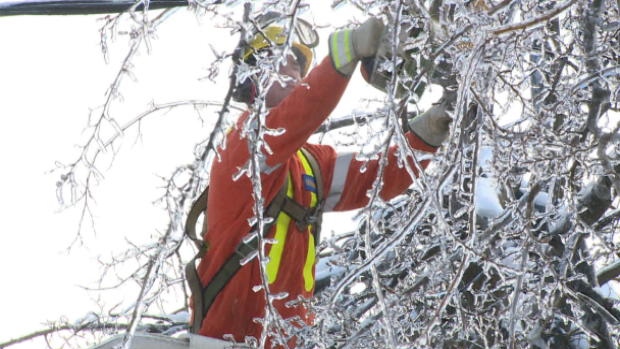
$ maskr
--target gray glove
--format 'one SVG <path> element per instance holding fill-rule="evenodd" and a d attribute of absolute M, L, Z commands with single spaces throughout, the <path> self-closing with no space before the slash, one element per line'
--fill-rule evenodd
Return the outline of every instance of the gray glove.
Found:
<path fill-rule="evenodd" d="M 354 71 L 357 63 L 361 58 L 374 56 L 377 53 L 384 30 L 384 24 L 379 18 L 371 17 L 362 24 L 357 29 L 348 29 L 332 33 L 329 38 L 329 45 L 330 57 L 336 70 L 346 76 L 350 76 Z"/>
<path fill-rule="evenodd" d="M 452 119 L 448 113 L 448 107 L 446 102 L 435 104 L 428 110 L 413 119 L 409 120 L 409 127 L 411 131 L 428 144 L 435 147 L 439 147 L 448 136 Z"/>

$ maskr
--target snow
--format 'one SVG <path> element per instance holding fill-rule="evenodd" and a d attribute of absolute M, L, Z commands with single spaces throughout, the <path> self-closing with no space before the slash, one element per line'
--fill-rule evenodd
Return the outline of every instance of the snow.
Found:
<path fill-rule="evenodd" d="M 503 212 L 503 208 L 499 200 L 498 194 L 499 190 L 497 180 L 490 178 L 481 177 L 476 180 L 475 202 L 476 204 L 476 214 L 488 218 L 498 218 Z"/>

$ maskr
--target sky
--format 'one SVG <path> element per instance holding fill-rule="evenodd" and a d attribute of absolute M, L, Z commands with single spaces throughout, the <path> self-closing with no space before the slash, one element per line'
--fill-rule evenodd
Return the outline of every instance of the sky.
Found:
<path fill-rule="evenodd" d="M 56 198 L 57 163 L 70 163 L 76 160 L 87 132 L 89 112 L 103 103 L 106 90 L 112 81 L 128 48 L 127 35 L 120 35 L 109 47 L 109 64 L 105 61 L 101 50 L 99 29 L 103 26 L 102 15 L 87 16 L 24 16 L 0 17 L 0 113 L 1 205 L 3 228 L 0 250 L 0 276 L 3 285 L 0 298 L 0 342 L 44 328 L 47 321 L 63 318 L 76 320 L 94 307 L 93 295 L 81 287 L 93 286 L 99 274 L 97 256 L 109 256 L 126 238 L 145 242 L 166 225 L 166 214 L 152 203 L 161 195 L 161 177 L 167 177 L 178 165 L 192 162 L 194 144 L 206 137 L 209 130 L 193 111 L 186 109 L 151 116 L 142 124 L 140 136 L 135 132 L 126 133 L 119 152 L 107 155 L 115 160 L 102 168 L 104 179 L 93 188 L 94 232 L 88 224 L 82 232 L 82 243 L 72 244 L 78 231 L 79 210 L 63 209 Z M 159 28 L 148 52 L 140 51 L 131 70 L 135 79 L 124 79 L 121 86 L 122 100 L 115 101 L 112 113 L 121 120 L 128 120 L 147 109 L 151 102 L 162 103 L 186 99 L 221 100 L 227 87 L 225 70 L 216 84 L 204 79 L 213 54 L 206 41 L 229 53 L 235 42 L 228 32 L 212 28 L 206 18 L 198 18 L 183 8 Z M 324 6 L 321 10 L 323 24 L 342 22 L 342 13 L 326 11 Z M 334 115 L 346 115 L 345 106 L 360 97 L 358 93 L 350 92 Z M 321 32 L 322 43 L 316 51 L 320 60 L 325 54 L 326 33 Z M 42 347 L 43 342 L 14 346 L 23 349 Z M 359 74 L 352 82 L 353 86 L 360 84 Z"/>
<path fill-rule="evenodd" d="M 84 244 L 67 250 L 76 236 L 79 220 L 76 210 L 62 210 L 56 198 L 56 182 L 60 173 L 53 172 L 56 162 L 70 163 L 80 155 L 78 146 L 83 140 L 90 110 L 103 102 L 104 94 L 118 66 L 118 57 L 127 50 L 121 39 L 111 56 L 110 64 L 106 64 L 100 51 L 98 30 L 102 23 L 94 16 L 77 16 L 67 17 L 47 16 L 21 17 L 0 18 L 0 45 L 3 53 L 0 59 L 0 116 L 0 157 L 3 163 L 0 182 L 4 183 L 1 200 L 4 232 L 3 241 L 0 245 L 0 272 L 3 286 L 0 299 L 0 341 L 43 328 L 43 322 L 64 317 L 75 320 L 92 307 L 91 295 L 79 286 L 92 286 L 98 274 L 96 256 L 111 254 L 109 247 L 120 242 L 126 236 L 139 240 L 146 240 L 160 224 L 165 214 L 151 204 L 159 195 L 157 189 L 161 184 L 158 175 L 168 175 L 175 164 L 191 162 L 193 142 L 200 136 L 201 123 L 187 113 L 156 116 L 144 126 L 141 139 L 128 133 L 112 167 L 104 169 L 105 180 L 96 186 L 94 208 L 96 233 L 88 228 L 83 232 Z M 116 109 L 121 114 L 135 115 L 137 110 L 146 108 L 149 99 L 166 101 L 178 99 L 184 92 L 199 97 L 205 86 L 196 80 L 205 67 L 199 59 L 205 56 L 205 48 L 195 45 L 200 39 L 199 26 L 189 21 L 196 28 L 177 28 L 182 32 L 192 32 L 183 43 L 173 38 L 172 33 L 162 30 L 161 41 L 153 42 L 153 53 L 168 50 L 176 52 L 176 56 L 160 55 L 157 62 L 139 56 L 135 70 L 138 81 L 126 80 L 124 96 L 135 105 Z M 165 67 L 175 66 L 175 69 L 156 69 L 155 64 Z"/>

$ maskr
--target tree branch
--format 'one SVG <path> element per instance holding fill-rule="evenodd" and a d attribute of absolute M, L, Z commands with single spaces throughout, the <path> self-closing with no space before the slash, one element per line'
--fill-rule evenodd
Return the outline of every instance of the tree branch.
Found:
<path fill-rule="evenodd" d="M 543 15 L 520 23 L 502 26 L 492 30 L 491 33 L 497 36 L 516 31 L 518 31 L 533 27 L 551 19 L 557 16 L 576 3 L 577 0 L 570 0 L 564 4 L 559 6 L 555 9 Z"/>

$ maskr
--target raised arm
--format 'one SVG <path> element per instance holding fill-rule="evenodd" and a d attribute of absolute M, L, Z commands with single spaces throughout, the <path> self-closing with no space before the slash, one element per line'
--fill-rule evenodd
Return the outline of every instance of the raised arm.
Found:
<path fill-rule="evenodd" d="M 265 139 L 271 147 L 274 153 L 267 156 L 266 164 L 272 168 L 283 162 L 302 146 L 313 133 L 329 115 L 338 103 L 359 60 L 376 54 L 384 28 L 383 22 L 376 18 L 371 18 L 355 29 L 347 29 L 332 33 L 329 38 L 329 56 L 322 61 L 299 86 L 294 89 L 280 104 L 271 110 L 267 118 L 266 123 L 269 128 L 286 128 L 286 134 L 278 136 L 269 136 Z"/>
<path fill-rule="evenodd" d="M 376 179 L 380 165 L 378 158 L 367 162 L 356 160 L 354 153 L 343 153 L 336 156 L 334 160 L 333 177 L 325 204 L 325 211 L 344 211 L 364 207 L 369 201 L 368 192 L 372 187 Z M 388 157 L 387 164 L 384 170 L 382 179 L 383 185 L 379 194 L 383 200 L 388 200 L 404 192 L 412 183 L 412 179 L 404 166 L 399 166 L 396 154 L 397 148 L 393 145 L 388 151 Z M 437 148 L 426 143 L 422 139 L 408 132 L 406 136 L 411 147 L 424 152 L 434 153 Z M 414 166 L 413 159 L 407 158 L 409 165 L 414 171 L 414 175 L 418 176 L 418 169 Z M 429 160 L 423 160 L 420 164 L 424 169 L 429 164 Z M 361 171 L 362 166 L 365 166 L 365 171 Z"/>
<path fill-rule="evenodd" d="M 334 152 L 333 169 L 333 175 L 325 206 L 325 210 L 349 210 L 363 207 L 370 201 L 367 193 L 372 187 L 376 179 L 380 164 L 378 159 L 366 162 L 362 162 L 355 159 L 355 154 L 341 154 L 337 156 Z M 421 115 L 409 121 L 409 131 L 406 136 L 410 146 L 414 149 L 430 153 L 434 153 L 437 149 L 448 136 L 451 119 L 448 113 L 446 104 L 442 102 L 434 106 Z M 406 168 L 399 166 L 396 154 L 397 148 L 394 146 L 389 149 L 387 162 L 382 179 L 383 185 L 379 194 L 383 200 L 388 200 L 404 192 L 411 185 L 412 180 Z M 419 169 L 414 166 L 413 159 L 407 158 L 408 163 L 418 177 Z M 427 167 L 430 161 L 424 160 L 420 162 L 422 169 Z M 365 171 L 361 171 L 362 166 L 366 167 Z"/>
<path fill-rule="evenodd" d="M 330 59 L 326 57 L 280 104 L 270 110 L 266 120 L 266 126 L 273 129 L 283 128 L 287 131 L 283 134 L 276 136 L 266 136 L 265 139 L 273 151 L 273 154 L 267 155 L 266 161 L 268 166 L 273 167 L 285 161 L 296 152 L 331 113 L 339 101 L 349 81 L 349 77 L 341 74 L 334 69 Z"/>

